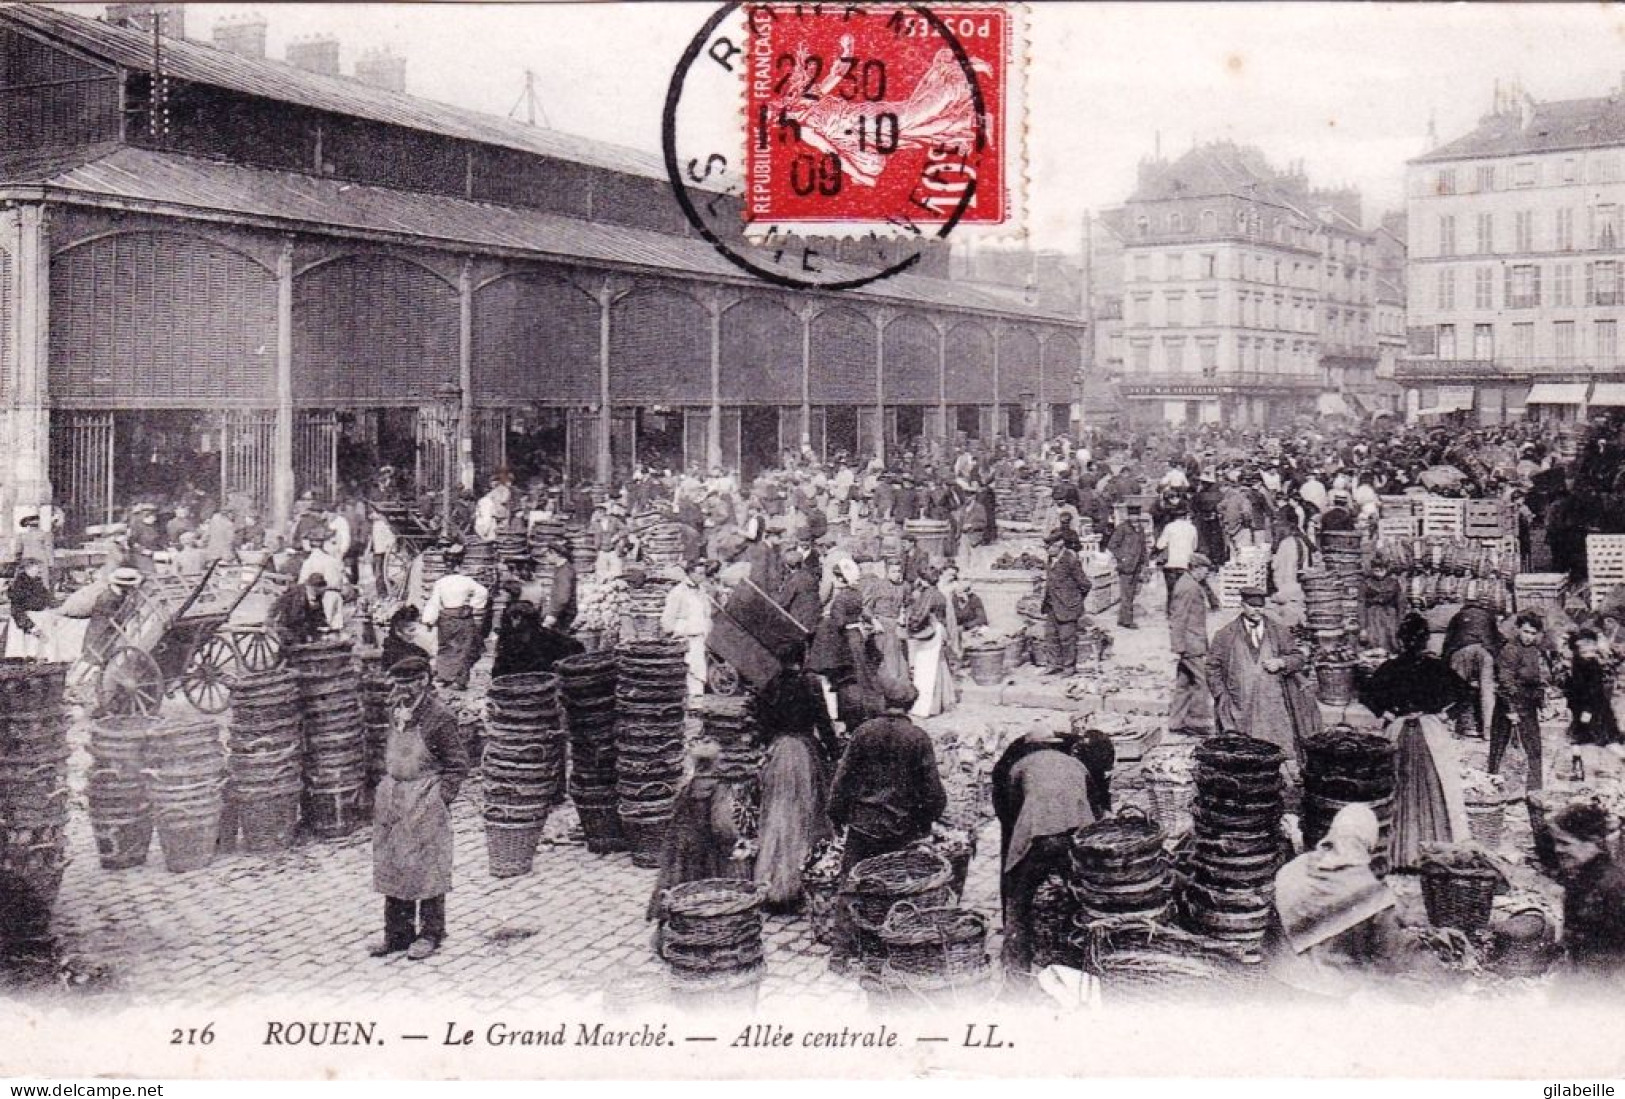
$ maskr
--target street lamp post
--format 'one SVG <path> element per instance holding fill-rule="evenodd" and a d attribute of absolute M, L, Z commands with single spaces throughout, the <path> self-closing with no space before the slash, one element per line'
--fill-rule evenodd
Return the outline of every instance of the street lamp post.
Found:
<path fill-rule="evenodd" d="M 441 420 L 443 431 L 441 532 L 442 538 L 450 538 L 452 531 L 453 495 L 456 479 L 457 448 L 462 435 L 461 415 L 462 409 L 462 390 L 457 384 L 448 382 L 437 389 L 435 396 L 442 413 Z"/>

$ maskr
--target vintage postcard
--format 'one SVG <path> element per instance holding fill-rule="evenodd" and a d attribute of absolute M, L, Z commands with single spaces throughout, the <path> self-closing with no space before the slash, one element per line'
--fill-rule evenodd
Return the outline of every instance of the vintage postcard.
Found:
<path fill-rule="evenodd" d="M 0 1079 L 22 1081 L 1191 1076 L 1513 1078 L 1583 1089 L 1620 1077 L 1625 948 L 1625 352 L 1625 82 L 1619 10 L 1599 5 L 962 3 L 9 3 L 0 19 Z"/>

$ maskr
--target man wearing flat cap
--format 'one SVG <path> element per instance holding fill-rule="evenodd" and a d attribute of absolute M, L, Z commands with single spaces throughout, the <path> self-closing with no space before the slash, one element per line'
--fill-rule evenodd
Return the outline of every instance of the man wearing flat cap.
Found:
<path fill-rule="evenodd" d="M 1250 586 L 1241 591 L 1241 615 L 1219 630 L 1212 640 L 1208 662 L 1208 679 L 1214 698 L 1217 726 L 1221 732 L 1243 734 L 1274 743 L 1286 752 L 1288 760 L 1298 760 L 1302 741 L 1321 732 L 1322 722 L 1318 704 L 1307 680 L 1308 656 L 1287 626 L 1265 613 L 1266 593 L 1262 586 Z"/>
<path fill-rule="evenodd" d="M 452 888 L 453 842 L 450 808 L 470 767 L 455 716 L 436 696 L 431 685 L 431 666 L 425 658 L 409 657 L 390 668 L 390 730 L 385 753 L 386 773 L 376 788 L 373 835 L 374 889 L 385 896 L 385 938 L 369 950 L 374 958 L 404 952 L 411 961 L 432 956 L 446 936 L 445 894 Z"/>
<path fill-rule="evenodd" d="M 1194 553 L 1174 586 L 1169 603 L 1169 622 L 1171 650 L 1176 658 L 1175 681 L 1170 699 L 1169 730 L 1195 736 L 1206 736 L 1213 732 L 1213 700 L 1208 687 L 1208 675 L 1207 592 L 1203 587 L 1212 564 L 1204 554 Z"/>
<path fill-rule="evenodd" d="M 1081 542 L 1071 527 L 1064 527 L 1051 534 L 1048 540 L 1050 555 L 1042 604 L 1048 629 L 1055 646 L 1056 663 L 1045 673 L 1054 676 L 1068 676 L 1076 673 L 1079 623 L 1085 617 L 1085 606 L 1091 587 L 1078 554 Z"/>

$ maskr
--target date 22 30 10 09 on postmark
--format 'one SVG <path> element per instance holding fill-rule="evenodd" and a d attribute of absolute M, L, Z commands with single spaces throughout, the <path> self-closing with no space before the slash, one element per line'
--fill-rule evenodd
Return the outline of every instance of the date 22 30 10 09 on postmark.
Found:
<path fill-rule="evenodd" d="M 746 4 L 744 84 L 745 110 L 746 234 L 753 237 L 790 228 L 832 235 L 881 232 L 941 235 L 956 227 L 1012 227 L 1020 210 L 1020 79 L 1023 50 L 1017 5 Z"/>

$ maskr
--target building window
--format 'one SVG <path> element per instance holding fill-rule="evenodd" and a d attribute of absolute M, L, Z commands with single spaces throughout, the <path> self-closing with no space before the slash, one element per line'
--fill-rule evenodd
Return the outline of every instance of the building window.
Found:
<path fill-rule="evenodd" d="M 1493 360 L 1493 326 L 1489 324 L 1475 324 L 1473 328 L 1474 343 L 1473 350 L 1473 358 L 1482 361 L 1488 361 Z"/>
<path fill-rule="evenodd" d="M 1206 377 L 1211 377 L 1217 374 L 1217 365 L 1218 346 L 1216 340 L 1203 340 L 1198 343 L 1199 362 L 1202 374 Z"/>
<path fill-rule="evenodd" d="M 1617 360 L 1617 321 L 1610 320 L 1597 320 L 1594 325 L 1595 347 L 1597 365 L 1607 367 L 1615 365 Z"/>
<path fill-rule="evenodd" d="M 1524 161 L 1514 165 L 1512 175 L 1512 186 L 1517 187 L 1528 187 L 1536 185 L 1538 181 L 1538 174 L 1536 162 L 1531 161 Z"/>
<path fill-rule="evenodd" d="M 1199 297 L 1199 324 L 1206 326 L 1217 324 L 1217 292 L 1204 292 Z"/>
<path fill-rule="evenodd" d="M 1181 338 L 1164 338 L 1163 347 L 1166 370 L 1171 373 L 1183 373 L 1185 369 L 1185 340 Z"/>
<path fill-rule="evenodd" d="M 1454 215 L 1445 215 L 1438 218 L 1438 255 L 1443 256 L 1452 256 L 1456 254 L 1456 224 Z"/>
<path fill-rule="evenodd" d="M 1134 257 L 1134 281 L 1150 281 L 1150 255 L 1141 254 Z"/>
<path fill-rule="evenodd" d="M 1479 213 L 1476 218 L 1477 252 L 1485 254 L 1493 254 L 1495 250 L 1494 243 L 1493 213 Z"/>
<path fill-rule="evenodd" d="M 1561 208 L 1556 211 L 1554 229 L 1554 248 L 1559 251 L 1572 251 L 1574 247 L 1573 240 L 1573 229 L 1574 225 L 1573 210 L 1569 208 Z"/>
<path fill-rule="evenodd" d="M 1442 324 L 1437 326 L 1437 354 L 1440 359 L 1456 359 L 1456 329 L 1454 324 Z"/>
<path fill-rule="evenodd" d="M 1204 209 L 1200 215 L 1200 221 L 1201 231 L 1203 235 L 1208 236 L 1214 235 L 1217 231 L 1216 225 L 1217 219 L 1215 211 L 1208 209 Z"/>
<path fill-rule="evenodd" d="M 1531 308 L 1540 305 L 1540 269 L 1538 265 L 1516 265 L 1508 268 L 1507 277 L 1506 302 L 1507 308 Z"/>
<path fill-rule="evenodd" d="M 1150 223 L 1148 217 L 1141 215 L 1136 220 L 1136 225 L 1137 235 L 1142 238 L 1149 236 Z"/>
<path fill-rule="evenodd" d="M 1478 165 L 1476 171 L 1477 189 L 1482 192 L 1494 191 L 1495 186 L 1495 165 Z"/>
<path fill-rule="evenodd" d="M 1170 327 L 1182 327 L 1185 323 L 1185 295 L 1183 291 L 1170 291 L 1165 293 L 1165 299 L 1167 319 L 1166 323 Z"/>
<path fill-rule="evenodd" d="M 1565 363 L 1572 362 L 1576 354 L 1575 333 L 1575 325 L 1573 321 L 1561 321 L 1553 323 L 1554 345 L 1554 353 L 1557 360 Z"/>
<path fill-rule="evenodd" d="M 1172 211 L 1168 217 L 1168 227 L 1170 232 L 1175 233 L 1182 233 L 1184 230 L 1184 226 L 1182 213 L 1178 211 Z"/>
<path fill-rule="evenodd" d="M 1438 344 L 1438 332 L 1434 326 L 1414 326 L 1407 329 L 1407 343 L 1408 351 L 1412 356 L 1436 356 Z"/>
<path fill-rule="evenodd" d="M 1522 253 L 1534 251 L 1533 236 L 1534 212 L 1529 210 L 1522 210 L 1515 213 L 1515 238 L 1514 251 Z"/>
<path fill-rule="evenodd" d="M 1131 354 L 1130 365 L 1132 370 L 1137 373 L 1148 373 L 1150 369 L 1151 343 L 1147 340 L 1137 340 L 1131 342 L 1130 349 Z"/>
<path fill-rule="evenodd" d="M 1178 281 L 1183 279 L 1184 256 L 1180 253 L 1169 253 L 1164 256 L 1164 281 Z"/>
<path fill-rule="evenodd" d="M 1569 307 L 1574 306 L 1574 265 L 1570 263 L 1562 263 L 1554 266 L 1554 272 L 1552 304 L 1556 306 Z"/>
<path fill-rule="evenodd" d="M 1442 267 L 1437 270 L 1436 302 L 1438 310 L 1443 311 L 1453 310 L 1456 306 L 1455 287 L 1455 268 Z"/>
<path fill-rule="evenodd" d="M 1591 244 L 1593 248 L 1612 249 L 1617 247 L 1619 236 L 1619 207 L 1615 204 L 1600 204 L 1591 208 L 1592 218 Z"/>
<path fill-rule="evenodd" d="M 1512 324 L 1512 359 L 1519 363 L 1527 363 L 1534 358 L 1534 326 L 1531 322 Z"/>
<path fill-rule="evenodd" d="M 1608 306 L 1620 304 L 1618 263 L 1614 261 L 1600 261 L 1586 264 L 1586 301 L 1588 305 L 1599 305 Z"/>
<path fill-rule="evenodd" d="M 1564 160 L 1562 164 L 1562 182 L 1569 183 L 1575 182 L 1579 178 L 1578 169 L 1578 163 L 1576 159 L 1571 157 Z"/>
<path fill-rule="evenodd" d="M 1480 266 L 1474 269 L 1474 308 L 1480 311 L 1493 309 L 1493 294 L 1494 268 L 1490 266 Z"/>
<path fill-rule="evenodd" d="M 1614 182 L 1620 180 L 1620 160 L 1618 154 L 1610 153 L 1599 156 L 1596 166 L 1596 174 L 1600 182 Z"/>
<path fill-rule="evenodd" d="M 1455 194 L 1457 189 L 1456 182 L 1456 168 L 1443 168 L 1438 170 L 1435 193 L 1439 195 Z"/>

